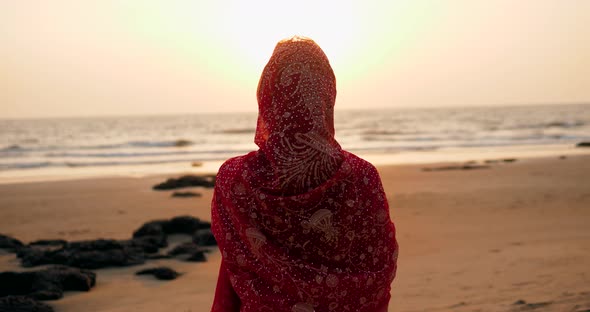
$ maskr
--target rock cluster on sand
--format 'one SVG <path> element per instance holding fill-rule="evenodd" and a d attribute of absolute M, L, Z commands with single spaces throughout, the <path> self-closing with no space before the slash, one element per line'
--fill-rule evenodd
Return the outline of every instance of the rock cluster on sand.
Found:
<path fill-rule="evenodd" d="M 216 175 L 204 175 L 200 176 L 194 175 L 187 175 L 177 178 L 171 178 L 161 183 L 154 186 L 153 187 L 154 190 L 169 190 L 186 187 L 197 187 L 197 186 L 209 188 L 213 188 L 215 183 Z"/>
<path fill-rule="evenodd" d="M 0 311 L 3 312 L 53 312 L 53 308 L 48 305 L 33 299 L 29 298 L 25 296 L 8 296 L 4 297 L 0 297 Z"/>
<path fill-rule="evenodd" d="M 33 299 L 40 300 L 54 300 L 59 299 L 63 296 L 63 292 L 69 290 L 88 291 L 95 286 L 96 280 L 96 275 L 93 271 L 63 266 L 53 266 L 46 269 L 36 271 L 16 272 L 0 272 L 0 297 L 11 296 L 26 296 Z"/>
<path fill-rule="evenodd" d="M 170 257 L 176 257 L 181 258 L 187 261 L 196 262 L 202 262 L 206 261 L 205 252 L 207 251 L 200 246 L 192 242 L 188 242 L 179 245 L 170 250 L 167 255 Z"/>
<path fill-rule="evenodd" d="M 167 246 L 165 237 L 146 237 L 137 239 L 125 240 L 101 239 L 85 241 L 70 242 L 58 248 L 45 248 L 38 245 L 28 245 L 18 250 L 17 257 L 21 260 L 21 264 L 26 267 L 30 267 L 47 264 L 58 264 L 89 269 L 95 269 L 107 267 L 125 266 L 141 264 L 144 262 L 146 253 L 155 252 L 161 247 Z"/>
<path fill-rule="evenodd" d="M 212 225 L 208 222 L 205 222 L 191 216 L 181 216 L 166 220 L 156 220 L 145 223 L 137 230 L 133 234 L 133 238 L 149 237 L 154 236 L 165 236 L 169 234 L 186 234 L 191 235 L 195 233 L 196 231 L 204 229 L 210 229 Z"/>
<path fill-rule="evenodd" d="M 205 247 L 217 245 L 211 231 L 211 224 L 191 216 L 179 216 L 171 219 L 149 221 L 133 232 L 132 238 L 125 240 L 103 239 L 70 242 L 58 239 L 40 240 L 25 244 L 12 237 L 0 234 L 0 249 L 15 253 L 24 267 L 31 267 L 49 264 L 55 265 L 44 270 L 21 272 L 0 272 L 0 312 L 9 311 L 50 312 L 54 309 L 36 300 L 54 300 L 62 297 L 64 291 L 71 290 L 87 291 L 94 287 L 96 280 L 96 274 L 86 269 L 97 269 L 107 267 L 116 267 L 143 264 L 148 260 L 174 257 L 187 261 L 206 262 L 205 253 L 209 250 Z M 168 280 L 174 279 L 181 274 L 167 267 L 158 267 L 137 272 L 138 275 L 151 274 L 159 279 Z M 168 246 L 168 237 L 171 233 L 191 235 L 192 241 L 175 247 L 167 254 L 158 253 L 161 248 Z"/>
<path fill-rule="evenodd" d="M 3 249 L 14 252 L 21 248 L 24 244 L 18 240 L 9 236 L 4 235 L 0 234 L 0 249 Z"/>
<path fill-rule="evenodd" d="M 157 268 L 152 268 L 146 269 L 136 272 L 136 275 L 152 275 L 158 279 L 161 280 L 172 280 L 177 278 L 177 277 L 181 274 L 168 267 L 155 267 Z"/>
<path fill-rule="evenodd" d="M 164 237 L 169 234 L 185 234 L 192 235 L 192 239 L 193 243 L 187 243 L 177 246 L 166 255 L 158 255 L 154 258 L 162 258 L 189 255 L 183 260 L 198 262 L 206 261 L 205 254 L 206 250 L 200 247 L 215 246 L 216 242 L 211 232 L 210 223 L 201 221 L 198 219 L 188 216 L 182 216 L 167 220 L 157 220 L 148 222 L 133 233 L 134 239 L 145 237 Z"/>
<path fill-rule="evenodd" d="M 180 216 L 167 220 L 158 220 L 147 222 L 133 233 L 133 238 L 126 240 L 103 239 L 69 242 L 61 240 L 44 240 L 25 245 L 8 236 L 2 236 L 6 249 L 16 252 L 23 266 L 30 267 L 47 264 L 56 264 L 88 269 L 97 269 L 107 267 L 115 267 L 135 265 L 144 263 L 146 259 L 153 259 L 148 255 L 157 253 L 159 249 L 168 245 L 166 237 L 170 234 L 183 234 L 192 235 L 195 243 L 202 246 L 215 246 L 215 241 L 210 231 L 210 222 L 205 222 L 190 216 Z M 204 259 L 204 254 L 199 257 Z"/>

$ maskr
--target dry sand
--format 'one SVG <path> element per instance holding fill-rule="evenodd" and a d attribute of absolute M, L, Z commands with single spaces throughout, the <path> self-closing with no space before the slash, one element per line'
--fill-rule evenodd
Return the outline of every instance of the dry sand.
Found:
<path fill-rule="evenodd" d="M 442 165 L 379 166 L 397 228 L 400 251 L 398 275 L 393 285 L 389 311 L 590 311 L 590 156 L 576 156 L 565 159 L 546 158 L 491 165 L 489 169 L 438 171 L 424 172 L 422 167 L 437 167 Z M 133 230 L 149 220 L 188 214 L 210 221 L 209 205 L 212 190 L 194 189 L 203 194 L 201 198 L 170 198 L 170 192 L 152 192 L 151 187 L 162 180 L 162 176 L 145 178 L 109 178 L 54 182 L 41 182 L 0 185 L 0 233 L 10 235 L 26 242 L 38 239 L 62 238 L 69 240 L 104 238 L 129 238 Z M 156 260 L 142 266 L 99 270 L 97 286 L 88 293 L 70 292 L 61 300 L 49 302 L 57 311 L 67 312 L 74 311 L 208 311 L 211 304 L 220 259 L 219 252 L 213 252 L 206 263 L 191 263 L 174 260 Z M 161 282 L 146 276 L 134 276 L 136 270 L 157 264 L 167 265 L 185 274 L 173 281 Z M 20 269 L 14 255 L 0 252 L 0 271 Z M 513 304 L 518 300 L 523 300 L 528 304 Z"/>

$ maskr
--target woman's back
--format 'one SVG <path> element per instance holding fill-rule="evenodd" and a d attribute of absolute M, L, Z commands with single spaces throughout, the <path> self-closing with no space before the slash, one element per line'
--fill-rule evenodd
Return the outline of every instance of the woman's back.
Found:
<path fill-rule="evenodd" d="M 212 207 L 213 231 L 217 239 L 223 258 L 213 311 L 378 311 L 386 309 L 389 298 L 390 285 L 395 275 L 397 263 L 397 246 L 394 226 L 390 219 L 388 206 L 378 173 L 372 165 L 352 154 L 342 150 L 334 138 L 333 119 L 333 107 L 335 96 L 335 81 L 327 59 L 313 41 L 298 38 L 279 43 L 261 79 L 258 95 L 260 112 L 256 138 L 259 150 L 227 161 L 219 170 Z"/>

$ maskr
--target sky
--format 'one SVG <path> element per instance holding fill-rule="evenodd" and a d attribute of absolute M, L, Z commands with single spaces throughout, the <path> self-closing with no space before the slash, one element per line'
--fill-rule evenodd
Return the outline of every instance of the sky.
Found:
<path fill-rule="evenodd" d="M 256 88 L 260 74 L 277 41 L 295 34 L 313 38 L 326 52 L 337 77 L 337 109 L 386 108 L 590 103 L 590 1 L 582 0 L 446 0 L 283 1 L 275 0 L 218 0 L 214 1 L 148 0 L 125 1 L 107 0 L 94 1 L 66 0 L 0 0 L 0 118 L 28 118 L 257 111 Z"/>

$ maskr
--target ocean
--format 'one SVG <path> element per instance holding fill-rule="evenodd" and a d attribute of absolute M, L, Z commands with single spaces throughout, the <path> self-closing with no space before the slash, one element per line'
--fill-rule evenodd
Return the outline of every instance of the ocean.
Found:
<path fill-rule="evenodd" d="M 155 116 L 76 118 L 26 120 L 0 120 L 0 178 L 25 172 L 29 175 L 46 173 L 48 168 L 63 175 L 85 168 L 104 173 L 132 171 L 136 168 L 156 168 L 169 165 L 190 167 L 193 162 L 217 161 L 258 149 L 253 142 L 257 113 L 227 113 L 223 114 L 206 114 Z M 454 108 L 437 108 L 337 111 L 335 118 L 336 137 L 344 149 L 358 154 L 424 152 L 461 148 L 496 148 L 520 146 L 550 146 L 590 141 L 590 105 L 547 105 L 541 106 Z"/>

